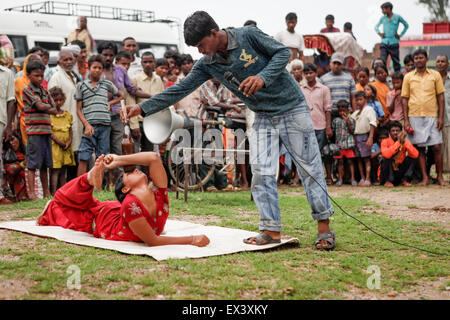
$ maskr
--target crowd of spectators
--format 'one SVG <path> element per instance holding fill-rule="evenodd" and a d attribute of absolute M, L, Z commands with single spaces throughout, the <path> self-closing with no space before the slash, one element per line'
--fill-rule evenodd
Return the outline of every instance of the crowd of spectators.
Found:
<path fill-rule="evenodd" d="M 49 54 L 44 48 L 35 47 L 30 50 L 20 70 L 11 67 L 11 59 L 0 59 L 0 128 L 2 156 L 1 203 L 51 196 L 68 181 L 84 173 L 101 154 L 121 154 L 124 125 L 119 115 L 122 101 L 127 105 L 139 103 L 159 93 L 188 76 L 195 63 L 190 55 L 171 50 L 158 58 L 149 50 L 138 55 L 138 45 L 134 37 L 126 37 L 119 46 L 112 42 L 96 42 L 87 27 L 87 19 L 81 16 L 78 28 L 68 36 L 68 42 L 59 52 L 57 66 L 48 66 Z M 383 23 L 385 33 L 379 33 L 382 39 L 382 53 L 380 58 L 374 59 L 371 70 L 363 67 L 357 69 L 355 78 L 345 68 L 346 57 L 337 51 L 330 58 L 326 73 L 321 74 L 321 65 L 306 62 L 304 38 L 295 31 L 298 21 L 296 13 L 286 15 L 286 29 L 273 36 L 292 50 L 291 60 L 287 68 L 301 88 L 310 109 L 323 161 L 327 184 L 362 186 L 381 185 L 392 187 L 399 185 L 409 186 L 413 183 L 445 185 L 443 173 L 449 171 L 450 79 L 447 73 L 449 57 L 442 55 L 438 56 L 437 71 L 427 67 L 428 55 L 425 50 L 418 50 L 404 59 L 404 71 L 400 70 L 398 58 L 398 39 L 406 32 L 408 25 L 401 17 L 392 13 L 392 5 L 383 4 L 383 17 L 376 29 Z M 212 79 L 170 108 L 189 117 L 203 118 L 206 108 L 215 107 L 221 115 L 233 118 L 233 128 L 250 131 L 254 114 L 221 83 Z M 207 189 L 248 189 L 251 184 L 251 167 L 247 163 L 238 165 L 232 174 L 215 174 Z M 135 151 L 157 151 L 164 157 L 166 144 L 154 145 L 145 137 L 143 125 L 143 117 L 128 119 Z M 281 153 L 279 183 L 300 184 L 297 171 L 288 153 Z M 121 172 L 113 169 L 106 176 L 103 188 L 112 189 Z M 334 16 L 327 15 L 322 33 L 341 32 L 334 25 Z M 9 56 L 7 37 L 2 35 L 2 52 Z M 393 59 L 395 71 L 390 73 L 386 63 L 388 55 Z M 351 23 L 347 22 L 343 29 L 355 38 Z M 229 131 L 222 127 L 224 143 L 229 140 Z M 404 23 L 405 29 L 401 35 L 397 34 L 398 23 Z M 257 28 L 256 21 L 248 20 L 244 26 Z M 435 165 L 435 177 L 430 168 Z"/>

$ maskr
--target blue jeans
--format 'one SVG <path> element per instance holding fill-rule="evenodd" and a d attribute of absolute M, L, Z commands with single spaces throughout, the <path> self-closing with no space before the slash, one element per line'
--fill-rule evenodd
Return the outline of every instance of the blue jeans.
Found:
<path fill-rule="evenodd" d="M 326 220 L 334 214 L 334 209 L 331 205 L 327 193 L 327 186 L 325 181 L 321 157 L 311 117 L 308 111 L 295 109 L 278 116 L 268 116 L 261 114 L 256 114 L 255 121 L 250 139 L 250 157 L 253 176 L 252 181 L 252 194 L 260 213 L 260 230 L 281 232 L 281 216 L 275 174 L 279 158 L 280 144 L 284 145 L 294 161 L 306 192 L 307 199 L 311 207 L 313 219 L 317 221 Z"/>
<path fill-rule="evenodd" d="M 96 159 L 103 154 L 106 155 L 110 153 L 110 138 L 111 126 L 101 125 L 97 125 L 93 125 L 94 131 L 94 135 L 91 137 L 87 137 L 83 134 L 79 148 L 78 153 L 79 161 L 88 161 L 91 157 L 92 154 L 95 150 Z"/>

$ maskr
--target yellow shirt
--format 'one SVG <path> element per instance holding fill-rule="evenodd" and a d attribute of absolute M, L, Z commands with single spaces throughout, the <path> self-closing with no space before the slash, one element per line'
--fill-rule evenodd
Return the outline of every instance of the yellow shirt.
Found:
<path fill-rule="evenodd" d="M 89 59 L 91 52 L 91 39 L 90 39 L 88 31 L 85 29 L 84 29 L 77 33 L 77 30 L 72 31 L 69 35 L 67 41 L 67 43 L 70 43 L 75 40 L 79 40 L 85 43 L 86 47 L 87 55 Z"/>
<path fill-rule="evenodd" d="M 144 92 L 153 96 L 158 94 L 164 91 L 165 87 L 164 83 L 160 77 L 154 72 L 151 78 L 146 74 L 142 71 L 131 79 L 133 86 L 140 89 Z M 140 127 L 138 121 L 143 121 L 143 116 L 138 116 L 130 119 L 130 129 L 136 129 Z M 148 99 L 144 98 L 136 98 L 136 103 L 140 103 Z"/>
<path fill-rule="evenodd" d="M 416 70 L 409 73 L 405 76 L 402 89 L 402 97 L 409 99 L 408 106 L 409 108 L 408 117 L 438 117 L 438 105 L 437 96 L 445 92 L 443 81 L 441 76 L 437 71 L 427 68 L 422 77 Z"/>

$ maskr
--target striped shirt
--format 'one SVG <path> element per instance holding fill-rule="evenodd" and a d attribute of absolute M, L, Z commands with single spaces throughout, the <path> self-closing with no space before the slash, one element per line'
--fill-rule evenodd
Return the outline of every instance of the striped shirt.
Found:
<path fill-rule="evenodd" d="M 115 96 L 118 94 L 118 89 L 111 81 L 103 79 L 99 80 L 95 88 L 92 85 L 92 81 L 89 79 L 86 80 L 77 84 L 77 89 L 75 95 L 76 101 L 82 101 L 82 108 L 83 114 L 86 119 L 91 125 L 95 124 L 110 125 L 111 121 L 111 116 L 108 110 L 108 92 Z"/>
<path fill-rule="evenodd" d="M 320 82 L 329 88 L 331 92 L 331 98 L 333 110 L 337 110 L 337 102 L 340 100 L 345 100 L 351 103 L 351 95 L 355 93 L 356 89 L 354 80 L 350 74 L 343 72 L 339 75 L 335 75 L 332 71 L 320 77 Z"/>
<path fill-rule="evenodd" d="M 52 134 L 52 130 L 50 118 L 50 115 L 38 110 L 35 106 L 37 102 L 41 102 L 45 104 L 49 104 L 53 107 L 55 106 L 53 100 L 50 95 L 48 91 L 41 86 L 37 87 L 30 83 L 23 91 L 22 97 L 24 105 L 25 120 L 26 128 L 27 135 L 31 135 Z"/>

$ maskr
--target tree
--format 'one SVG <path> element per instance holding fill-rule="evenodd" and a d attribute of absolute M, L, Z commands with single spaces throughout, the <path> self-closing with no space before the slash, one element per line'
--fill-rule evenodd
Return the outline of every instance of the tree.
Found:
<path fill-rule="evenodd" d="M 448 22 L 449 20 L 449 14 L 447 14 L 447 9 L 448 11 L 450 1 L 448 0 L 418 0 L 418 3 L 427 7 L 431 15 L 431 22 Z"/>

